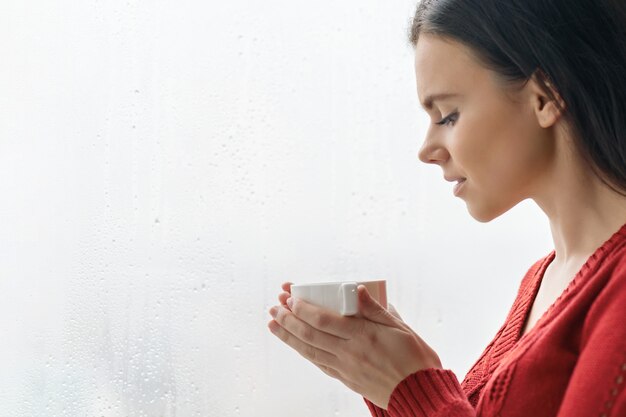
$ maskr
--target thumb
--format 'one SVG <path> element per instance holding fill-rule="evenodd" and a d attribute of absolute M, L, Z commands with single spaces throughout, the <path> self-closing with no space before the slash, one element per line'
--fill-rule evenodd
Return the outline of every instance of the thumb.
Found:
<path fill-rule="evenodd" d="M 389 312 L 394 316 L 400 320 L 402 320 L 402 318 L 398 312 L 392 304 L 389 304 L 388 309 Z"/>
<path fill-rule="evenodd" d="M 359 285 L 357 289 L 359 302 L 359 313 L 365 318 L 371 321 L 384 325 L 396 327 L 397 323 L 397 319 L 388 311 L 374 299 L 373 299 L 364 285 Z"/>

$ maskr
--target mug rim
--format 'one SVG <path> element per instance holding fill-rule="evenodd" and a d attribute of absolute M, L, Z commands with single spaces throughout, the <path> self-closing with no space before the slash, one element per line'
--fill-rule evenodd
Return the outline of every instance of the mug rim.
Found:
<path fill-rule="evenodd" d="M 355 283 L 358 285 L 363 285 L 371 283 L 379 283 L 386 282 L 386 280 L 381 280 L 358 281 L 354 280 L 339 281 L 327 282 L 306 283 L 300 284 L 292 284 L 290 288 L 297 287 L 311 287 L 328 286 L 339 285 L 349 283 Z"/>

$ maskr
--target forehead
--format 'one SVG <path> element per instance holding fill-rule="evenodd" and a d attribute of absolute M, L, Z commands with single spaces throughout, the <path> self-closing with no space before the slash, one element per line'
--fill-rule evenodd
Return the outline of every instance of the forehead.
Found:
<path fill-rule="evenodd" d="M 421 34 L 415 49 L 415 67 L 418 97 L 423 106 L 427 105 L 426 101 L 429 96 L 445 93 L 457 94 L 465 96 L 484 87 L 489 71 L 480 65 L 469 49 L 460 43 L 429 34 Z"/>

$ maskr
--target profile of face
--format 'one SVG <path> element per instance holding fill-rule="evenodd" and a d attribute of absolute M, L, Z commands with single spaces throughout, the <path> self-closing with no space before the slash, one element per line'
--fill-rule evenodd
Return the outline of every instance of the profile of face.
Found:
<path fill-rule="evenodd" d="M 469 212 L 478 221 L 487 222 L 499 216 L 526 198 L 533 198 L 542 188 L 554 165 L 555 155 L 554 132 L 550 129 L 558 118 L 558 110 L 547 98 L 534 79 L 514 91 L 506 89 L 495 73 L 485 68 L 472 54 L 469 48 L 458 42 L 430 34 L 421 34 L 415 48 L 415 67 L 418 98 L 432 120 L 419 153 L 421 162 L 436 164 L 442 168 L 445 179 L 455 183 L 454 193 L 465 201 Z"/>

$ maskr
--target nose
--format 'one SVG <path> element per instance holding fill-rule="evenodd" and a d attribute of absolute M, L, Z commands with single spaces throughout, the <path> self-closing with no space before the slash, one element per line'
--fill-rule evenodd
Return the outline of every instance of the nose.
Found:
<path fill-rule="evenodd" d="M 450 157 L 450 155 L 446 148 L 433 139 L 428 133 L 418 153 L 418 157 L 422 162 L 430 164 L 436 164 L 440 165 L 446 162 Z"/>

